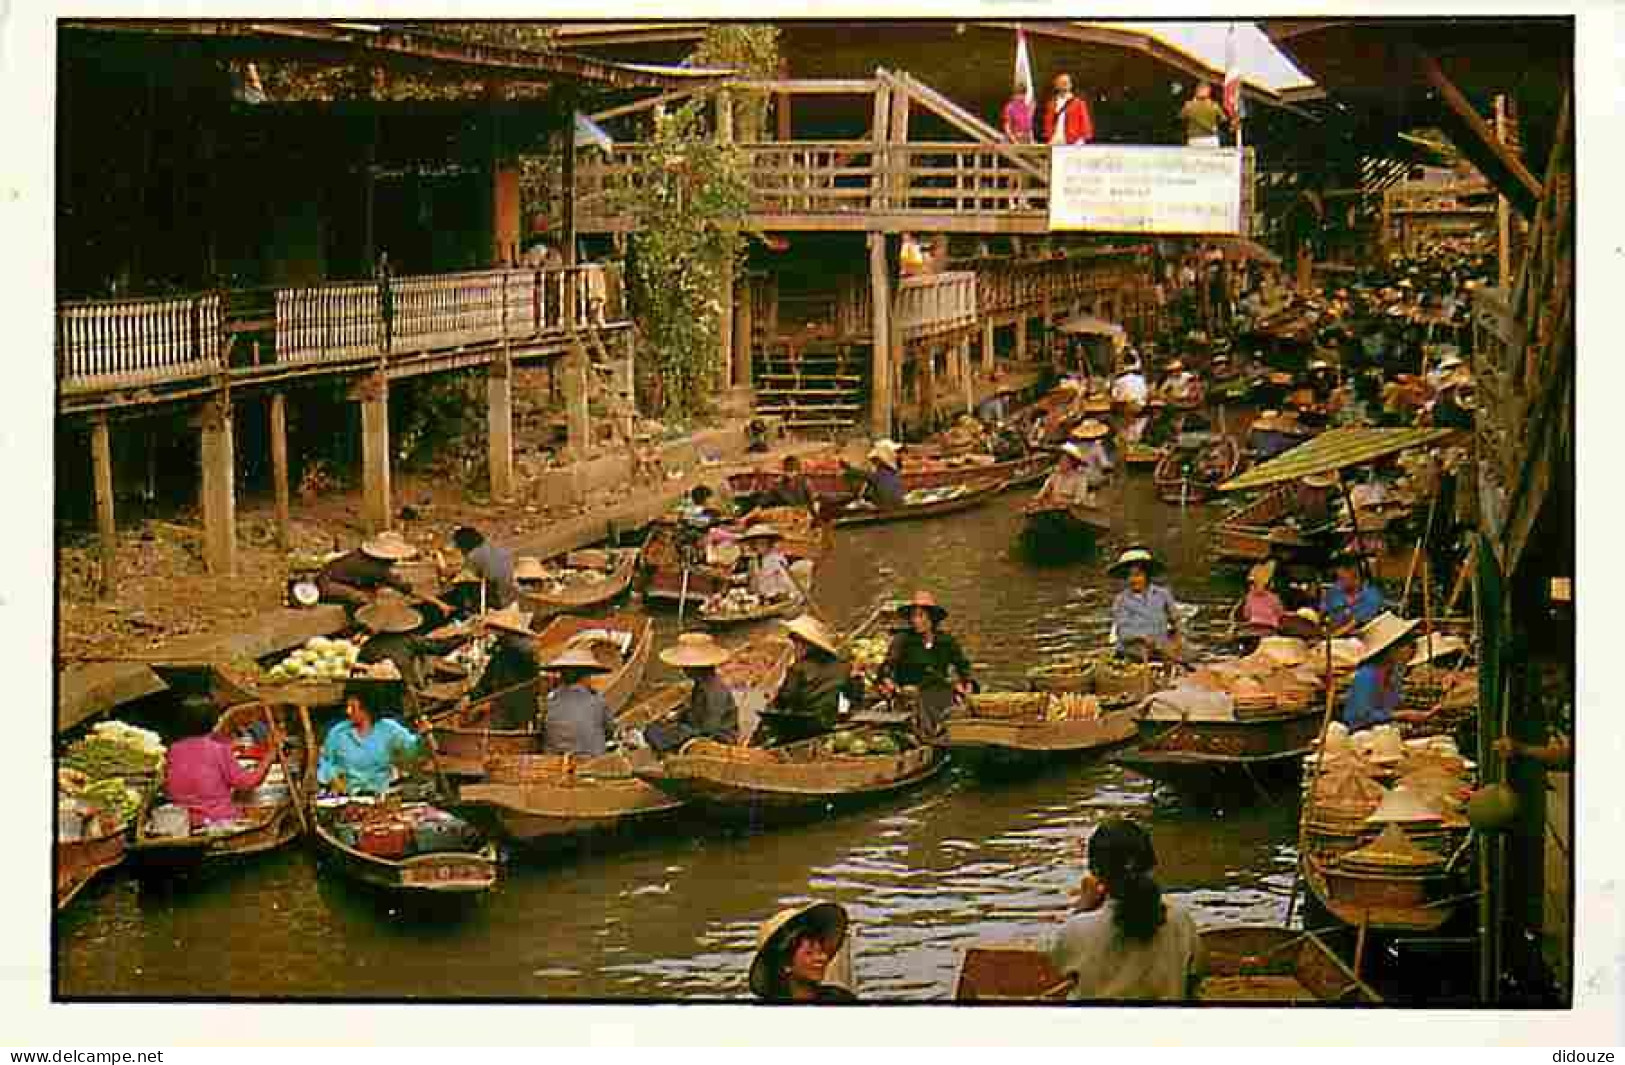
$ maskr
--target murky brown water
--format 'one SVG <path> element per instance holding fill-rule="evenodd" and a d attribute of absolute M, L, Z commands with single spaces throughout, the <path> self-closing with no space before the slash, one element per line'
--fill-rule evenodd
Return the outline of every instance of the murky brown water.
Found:
<path fill-rule="evenodd" d="M 751 835 L 701 827 L 652 838 L 615 851 L 507 867 L 499 890 L 463 915 L 404 918 L 316 871 L 310 854 L 290 849 L 180 891 L 149 890 L 119 873 L 92 887 L 58 920 L 58 988 L 67 995 L 451 997 L 741 998 L 757 924 L 785 905 L 815 897 L 846 904 L 856 924 L 855 972 L 865 998 L 940 999 L 950 996 L 960 948 L 976 939 L 1040 936 L 1062 914 L 1081 871 L 1076 846 L 1098 820 L 1117 813 L 1145 819 L 1153 830 L 1165 886 L 1205 924 L 1278 923 L 1285 917 L 1294 861 L 1295 808 L 1289 804 L 1222 811 L 1183 808 L 1175 797 L 1111 765 L 1083 763 L 992 786 L 954 770 L 923 790 L 831 821 Z M 976 511 L 932 522 L 842 532 L 819 581 L 817 600 L 837 624 L 856 625 L 881 601 L 928 586 L 953 613 L 949 623 L 966 644 L 986 684 L 1013 684 L 1046 653 L 1100 646 L 1112 586 L 1096 562 L 1060 569 L 1036 570 L 1012 555 L 1023 497 L 1012 494 Z M 1195 627 L 1218 623 L 1239 587 L 1208 572 L 1205 527 L 1216 507 L 1180 512 L 1155 501 L 1148 476 L 1137 475 L 1127 494 L 1126 530 L 1171 560 L 1171 582 L 1182 601 L 1203 605 Z"/>

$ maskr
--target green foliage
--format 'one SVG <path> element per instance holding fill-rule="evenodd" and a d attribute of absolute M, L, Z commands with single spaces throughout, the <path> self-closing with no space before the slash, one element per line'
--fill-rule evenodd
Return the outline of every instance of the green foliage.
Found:
<path fill-rule="evenodd" d="M 741 80 L 770 80 L 778 77 L 780 70 L 779 30 L 771 24 L 748 24 L 725 23 L 710 25 L 704 38 L 690 55 L 689 62 L 692 66 L 733 69 Z M 736 139 L 743 142 L 764 140 L 769 100 L 766 93 L 736 94 L 733 107 Z"/>
<path fill-rule="evenodd" d="M 743 230 L 749 203 L 749 184 L 744 155 L 731 144 L 717 143 L 703 119 L 712 100 L 701 96 L 671 113 L 658 115 L 648 151 L 639 156 L 632 182 L 618 196 L 618 208 L 633 218 L 631 281 L 635 313 L 659 380 L 661 416 L 683 417 L 703 412 L 720 376 L 722 298 L 732 298 L 723 288 L 729 268 L 741 258 L 746 240 Z"/>

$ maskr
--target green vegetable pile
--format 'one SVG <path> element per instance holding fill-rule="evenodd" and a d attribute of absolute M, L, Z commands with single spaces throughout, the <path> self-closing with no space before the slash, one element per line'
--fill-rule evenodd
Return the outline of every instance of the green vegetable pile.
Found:
<path fill-rule="evenodd" d="M 98 724 L 91 733 L 72 744 L 61 760 L 61 766 L 82 772 L 93 781 L 155 773 L 162 766 L 166 749 L 155 733 L 116 721 Z"/>
<path fill-rule="evenodd" d="M 290 683 L 316 681 L 331 681 L 347 679 L 359 658 L 360 646 L 348 640 L 315 637 L 268 671 L 267 679 L 273 683 Z"/>
<path fill-rule="evenodd" d="M 117 817 L 121 824 L 131 823 L 140 809 L 142 798 L 140 791 L 126 785 L 122 778 L 113 777 L 97 781 L 85 789 L 78 797 L 82 800 Z"/>
<path fill-rule="evenodd" d="M 889 731 L 871 732 L 857 732 L 850 730 L 843 730 L 834 734 L 829 741 L 829 753 L 858 757 L 876 755 L 890 756 L 902 753 L 908 745 L 899 735 Z"/>

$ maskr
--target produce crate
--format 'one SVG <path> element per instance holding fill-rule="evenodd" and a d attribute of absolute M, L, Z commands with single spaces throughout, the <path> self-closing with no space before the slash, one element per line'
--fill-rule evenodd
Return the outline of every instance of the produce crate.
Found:
<path fill-rule="evenodd" d="M 996 719 L 1008 719 L 1043 716 L 1048 704 L 1048 694 L 1043 692 L 1026 693 L 988 693 L 971 695 L 966 702 L 973 717 Z"/>

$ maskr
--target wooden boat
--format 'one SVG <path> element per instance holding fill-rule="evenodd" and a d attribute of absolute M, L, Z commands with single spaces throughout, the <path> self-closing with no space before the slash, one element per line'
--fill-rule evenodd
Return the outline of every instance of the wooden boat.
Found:
<path fill-rule="evenodd" d="M 1004 490 L 1007 482 L 987 480 L 954 487 L 951 495 L 916 503 L 905 502 L 902 506 L 890 508 L 869 507 L 860 509 L 849 508 L 839 513 L 835 520 L 836 526 L 850 526 L 883 524 L 932 518 L 960 512 L 983 504 Z"/>
<path fill-rule="evenodd" d="M 1323 940 L 1311 933 L 1271 927 L 1240 927 L 1202 930 L 1200 937 L 1206 960 L 1205 971 L 1196 986 L 1196 1002 L 1286 1004 L 1381 1003 L 1380 995 L 1360 980 Z M 956 1002 L 1039 1002 L 1064 1000 L 1072 981 L 1058 971 L 1036 943 L 976 943 L 965 949 L 955 985 Z"/>
<path fill-rule="evenodd" d="M 520 600 L 523 609 L 543 615 L 596 609 L 616 600 L 628 590 L 637 571 L 641 550 L 634 548 L 571 552 L 543 563 L 551 569 L 566 568 L 594 571 L 602 574 L 603 579 L 596 581 L 572 581 L 553 587 L 526 588 L 521 591 Z"/>
<path fill-rule="evenodd" d="M 1126 467 L 1135 468 L 1155 466 L 1163 460 L 1165 447 L 1144 442 L 1125 442 L 1121 449 L 1122 462 Z"/>
<path fill-rule="evenodd" d="M 850 806 L 876 800 L 922 785 L 946 767 L 947 755 L 931 746 L 914 746 L 895 754 L 838 755 L 829 753 L 825 738 L 819 738 L 768 750 L 695 740 L 660 762 L 636 767 L 638 775 L 670 796 L 692 803 L 719 816 L 753 819 L 797 815 L 819 815 L 834 806 Z"/>
<path fill-rule="evenodd" d="M 1132 712 L 1120 709 L 1091 720 L 1048 721 L 1037 718 L 996 719 L 955 714 L 947 722 L 944 744 L 957 760 L 967 758 L 975 768 L 990 770 L 1025 767 L 1038 763 L 1097 754 L 1127 742 L 1138 734 Z"/>
<path fill-rule="evenodd" d="M 105 831 L 97 830 L 94 835 L 76 840 L 55 840 L 55 908 L 59 911 L 67 907 L 89 883 L 101 873 L 117 866 L 123 861 L 126 850 L 126 833 L 123 824 Z"/>
<path fill-rule="evenodd" d="M 1378 873 L 1343 869 L 1323 854 L 1304 854 L 1300 862 L 1305 883 L 1325 910 L 1343 924 L 1372 931 L 1392 933 L 1435 933 L 1446 925 L 1465 901 L 1460 877 L 1446 873 L 1415 876 L 1393 873 Z"/>
<path fill-rule="evenodd" d="M 1065 560 L 1086 556 L 1094 551 L 1100 538 L 1111 532 L 1110 518 L 1103 507 L 1034 502 L 1025 509 L 1021 540 L 1023 547 L 1033 558 Z"/>
<path fill-rule="evenodd" d="M 604 696 L 612 711 L 619 712 L 641 685 L 653 644 L 653 623 L 647 616 L 623 613 L 600 618 L 588 618 L 566 615 L 554 618 L 537 638 L 537 654 L 543 662 L 558 655 L 571 642 L 599 629 L 629 636 L 629 645 L 618 670 L 592 677 L 586 682 Z M 451 710 L 434 718 L 431 734 L 441 772 L 454 776 L 484 776 L 487 759 L 496 756 L 541 753 L 542 734 L 539 729 L 502 730 L 483 727 L 478 721 L 488 718 L 488 707 L 473 721 L 462 720 L 459 711 Z M 546 676 L 539 682 L 538 699 L 546 695 Z"/>
<path fill-rule="evenodd" d="M 718 608 L 713 605 L 714 601 L 702 602 L 697 615 L 708 627 L 721 629 L 747 625 L 770 620 L 793 617 L 804 609 L 804 602 L 798 595 L 785 599 L 765 602 L 746 610 L 731 611 Z"/>
<path fill-rule="evenodd" d="M 1158 462 L 1153 475 L 1159 497 L 1166 502 L 1184 505 L 1203 502 L 1215 492 L 1218 486 L 1233 477 L 1240 467 L 1242 457 L 1240 445 L 1231 437 L 1215 434 L 1203 434 L 1210 437 L 1198 447 L 1188 448 L 1177 445 L 1169 448 Z"/>
<path fill-rule="evenodd" d="M 1295 780 L 1302 759 L 1319 733 L 1324 710 L 1313 705 L 1305 709 L 1236 719 L 1159 719 L 1142 714 L 1137 722 L 1138 740 L 1129 750 L 1113 756 L 1111 760 L 1144 775 L 1195 793 L 1232 793 L 1239 787 L 1265 792 L 1265 784 L 1282 779 Z"/>
<path fill-rule="evenodd" d="M 299 746 L 302 758 L 273 759 L 273 775 L 282 765 L 281 779 L 271 777 L 245 801 L 238 802 L 242 820 L 180 837 L 162 837 L 151 833 L 150 813 L 162 797 L 162 784 L 155 779 L 135 823 L 126 855 L 131 864 L 148 873 L 178 872 L 269 852 L 292 842 L 303 833 L 304 823 L 299 806 L 314 776 L 318 749 L 307 713 L 298 714 L 303 741 Z M 252 717 L 262 712 L 258 705 L 229 709 L 224 717 Z"/>
<path fill-rule="evenodd" d="M 640 559 L 641 589 L 646 604 L 676 607 L 681 601 L 689 608 L 696 608 L 707 599 L 728 590 L 733 579 L 730 567 L 703 564 L 692 566 L 685 575 L 675 536 L 675 522 L 663 519 L 652 525 Z M 817 563 L 833 545 L 833 529 L 828 522 L 802 527 L 784 521 L 783 516 L 788 508 L 764 508 L 753 513 L 749 521 L 773 524 L 786 534 L 779 547 L 791 563 L 804 559 Z"/>
<path fill-rule="evenodd" d="M 400 898 L 413 897 L 421 899 L 475 895 L 489 890 L 496 884 L 498 859 L 494 845 L 487 840 L 477 850 L 440 852 L 392 858 L 369 854 L 346 843 L 336 834 L 332 818 L 335 808 L 318 801 L 309 807 L 313 839 L 319 859 L 324 865 L 349 880 Z"/>
<path fill-rule="evenodd" d="M 478 823 L 489 825 L 504 838 L 523 846 L 538 847 L 646 826 L 675 813 L 685 804 L 633 775 L 627 755 L 614 753 L 574 763 L 548 755 L 516 756 L 495 760 L 489 780 L 461 787 L 458 804 Z M 617 720 L 622 727 L 640 727 L 671 713 L 687 700 L 691 685 L 686 682 L 664 686 L 620 715 Z"/>
<path fill-rule="evenodd" d="M 1273 532 L 1282 520 L 1294 513 L 1296 504 L 1293 489 L 1288 486 L 1279 486 L 1257 497 L 1246 504 L 1233 510 L 1217 523 L 1211 537 L 1211 553 L 1214 560 L 1244 564 L 1251 564 L 1269 559 L 1277 543 Z"/>
<path fill-rule="evenodd" d="M 904 491 L 909 492 L 1000 479 L 1014 486 L 1033 483 L 1047 474 L 1055 461 L 1054 454 L 1040 451 L 1007 461 L 976 461 L 968 457 L 942 460 L 931 459 L 913 460 L 910 454 L 905 454 L 901 474 Z M 846 479 L 839 464 L 832 461 L 816 465 L 810 461 L 803 464 L 803 471 L 812 490 L 820 500 L 840 504 L 852 499 L 853 487 Z M 735 494 L 767 491 L 783 475 L 769 468 L 735 474 L 728 479 Z M 984 460 L 989 460 L 991 456 L 978 456 Z"/>

